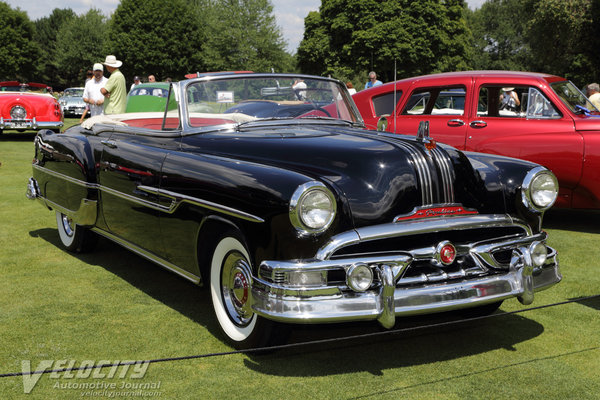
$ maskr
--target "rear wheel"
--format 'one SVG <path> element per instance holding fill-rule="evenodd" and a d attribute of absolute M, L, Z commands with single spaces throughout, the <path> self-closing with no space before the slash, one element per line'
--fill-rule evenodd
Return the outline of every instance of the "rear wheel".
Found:
<path fill-rule="evenodd" d="M 94 247 L 97 241 L 97 235 L 92 232 L 88 229 L 75 224 L 71 218 L 57 211 L 56 214 L 57 226 L 61 242 L 67 250 L 78 253 L 91 251 Z"/>
<path fill-rule="evenodd" d="M 249 255 L 238 232 L 229 232 L 222 235 L 216 242 L 210 265 L 210 284 L 212 304 L 220 327 L 231 344 L 238 349 L 243 349 L 268 346 L 284 341 L 286 337 L 278 324 L 263 318 L 254 313 L 251 307 L 252 269 Z"/>

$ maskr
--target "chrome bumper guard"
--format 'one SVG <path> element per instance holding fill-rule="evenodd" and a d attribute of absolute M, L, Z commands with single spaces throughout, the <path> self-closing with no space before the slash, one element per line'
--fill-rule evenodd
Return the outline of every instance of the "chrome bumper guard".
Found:
<path fill-rule="evenodd" d="M 431 280 L 424 283 L 406 285 L 400 283 L 403 273 L 414 259 L 423 259 L 423 251 L 370 257 L 336 259 L 292 261 L 288 262 L 264 261 L 259 269 L 259 276 L 252 279 L 252 309 L 258 314 L 268 319 L 292 323 L 322 323 L 364 320 L 378 320 L 383 327 L 390 328 L 395 325 L 395 317 L 448 311 L 482 305 L 516 297 L 524 304 L 532 304 L 535 292 L 545 289 L 561 281 L 561 277 L 556 250 L 546 246 L 548 254 L 542 265 L 534 266 L 531 250 L 534 243 L 545 243 L 546 233 L 501 240 L 495 243 L 474 244 L 466 250 L 489 272 L 473 276 L 447 274 L 450 279 L 442 281 Z M 276 283 L 262 275 L 261 271 L 272 271 L 274 276 L 292 271 L 321 271 L 333 268 L 347 268 L 357 264 L 366 264 L 372 266 L 378 276 L 378 283 L 363 292 L 352 291 L 345 285 L 330 285 L 294 286 L 283 283 Z M 512 256 L 509 264 L 500 269 L 497 265 L 490 265 L 492 251 L 498 249 L 512 249 Z M 450 229 L 471 226 L 471 222 L 482 223 L 480 215 L 475 217 L 446 218 L 444 222 Z M 521 225 L 521 223 L 505 215 L 488 216 L 486 226 Z M 346 233 L 332 239 L 336 243 L 335 248 L 344 247 L 348 242 L 339 238 L 353 236 Z M 406 230 L 400 223 L 383 226 L 388 233 L 392 233 L 395 224 L 398 231 Z M 329 256 L 334 253 L 329 243 L 329 250 L 317 253 Z M 427 225 L 432 221 L 422 221 Z"/>

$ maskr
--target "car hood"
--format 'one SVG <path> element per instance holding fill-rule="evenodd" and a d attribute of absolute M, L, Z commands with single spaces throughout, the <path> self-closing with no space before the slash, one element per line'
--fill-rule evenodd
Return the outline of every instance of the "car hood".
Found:
<path fill-rule="evenodd" d="M 575 126 L 576 131 L 600 131 L 600 115 L 581 115 L 577 117 L 579 118 L 574 118 Z"/>
<path fill-rule="evenodd" d="M 78 103 L 83 102 L 83 97 L 73 96 L 67 96 L 60 98 L 60 101 L 68 103 Z"/>
<path fill-rule="evenodd" d="M 197 146 L 202 152 L 294 170 L 317 180 L 327 182 L 340 196 L 350 211 L 356 227 L 380 223 L 391 223 L 397 216 L 411 213 L 417 207 L 434 204 L 462 202 L 465 207 L 477 207 L 480 203 L 476 200 L 475 190 L 454 189 L 458 180 L 462 187 L 477 187 L 473 180 L 474 175 L 471 165 L 464 155 L 453 148 L 437 146 L 436 150 L 430 151 L 413 137 L 383 134 L 362 129 L 318 126 L 298 126 L 273 129 L 252 128 L 241 132 L 220 132 L 198 135 L 190 141 L 183 140 L 189 152 Z"/>

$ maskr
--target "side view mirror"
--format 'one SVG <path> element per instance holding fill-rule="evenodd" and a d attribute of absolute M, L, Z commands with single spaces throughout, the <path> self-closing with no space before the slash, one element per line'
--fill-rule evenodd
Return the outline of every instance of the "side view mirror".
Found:
<path fill-rule="evenodd" d="M 386 116 L 384 115 L 379 118 L 377 124 L 377 131 L 386 131 L 388 125 L 388 121 Z"/>

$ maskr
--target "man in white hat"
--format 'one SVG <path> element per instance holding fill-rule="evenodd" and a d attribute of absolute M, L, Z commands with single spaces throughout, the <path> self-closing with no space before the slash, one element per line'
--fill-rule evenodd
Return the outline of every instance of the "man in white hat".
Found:
<path fill-rule="evenodd" d="M 122 65 L 122 62 L 116 59 L 115 55 L 107 55 L 104 64 L 111 75 L 105 85 L 101 90 L 101 92 L 105 98 L 104 105 L 104 114 L 117 114 L 124 113 L 126 109 L 126 89 L 125 78 L 118 68 Z"/>
<path fill-rule="evenodd" d="M 108 80 L 107 78 L 103 76 L 103 65 L 97 62 L 93 67 L 93 78 L 86 82 L 83 95 L 83 101 L 89 105 L 89 111 L 91 116 L 101 115 L 103 111 L 104 96 L 102 95 L 101 90 L 105 85 Z"/>

